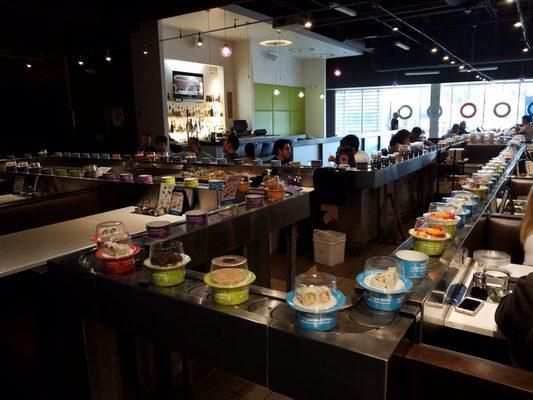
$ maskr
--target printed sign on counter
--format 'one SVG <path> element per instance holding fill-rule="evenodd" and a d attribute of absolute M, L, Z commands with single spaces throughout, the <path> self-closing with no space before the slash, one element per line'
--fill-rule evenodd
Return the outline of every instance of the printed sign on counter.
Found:
<path fill-rule="evenodd" d="M 160 187 L 160 190 L 158 204 L 157 208 L 160 209 L 165 210 L 163 211 L 168 212 L 170 208 L 172 195 L 175 185 L 173 184 L 162 183 Z"/>
<path fill-rule="evenodd" d="M 236 193 L 240 182 L 242 178 L 240 175 L 237 175 L 228 177 L 226 184 L 220 204 L 225 205 L 233 204 L 235 201 Z"/>

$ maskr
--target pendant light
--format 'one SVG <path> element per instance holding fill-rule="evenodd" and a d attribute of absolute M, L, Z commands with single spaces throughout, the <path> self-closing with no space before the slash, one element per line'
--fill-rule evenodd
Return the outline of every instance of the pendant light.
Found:
<path fill-rule="evenodd" d="M 107 50 L 105 60 L 106 62 L 110 63 L 112 60 L 109 50 Z"/>
<path fill-rule="evenodd" d="M 231 57 L 232 53 L 232 49 L 230 45 L 228 45 L 227 41 L 227 37 L 226 18 L 226 10 L 224 10 L 224 31 L 225 41 L 224 45 L 220 48 L 220 55 L 225 58 Z"/>
<path fill-rule="evenodd" d="M 340 77 L 342 74 L 342 72 L 340 68 L 339 67 L 339 50 L 337 45 L 336 54 L 337 52 L 336 63 L 336 67 L 333 72 L 333 75 L 336 77 Z M 337 43 L 339 40 L 339 27 L 337 24 Z"/>

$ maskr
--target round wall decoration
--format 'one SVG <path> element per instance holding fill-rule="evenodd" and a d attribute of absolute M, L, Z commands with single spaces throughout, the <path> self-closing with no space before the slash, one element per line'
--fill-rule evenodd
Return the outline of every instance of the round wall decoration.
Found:
<path fill-rule="evenodd" d="M 462 117 L 468 119 L 468 118 L 472 118 L 477 112 L 477 108 L 475 104 L 470 102 L 467 102 L 462 105 L 460 109 L 460 113 Z M 464 110 L 466 107 L 471 107 L 472 109 L 472 113 L 470 114 L 466 114 L 465 115 Z"/>
<path fill-rule="evenodd" d="M 530 102 L 527 107 L 527 112 L 529 116 L 533 117 L 533 102 Z"/>
<path fill-rule="evenodd" d="M 439 105 L 437 110 L 433 110 L 435 109 L 431 106 L 428 107 L 427 112 L 427 116 L 430 118 L 440 118 L 442 115 L 442 111 L 443 113 L 442 107 Z"/>
<path fill-rule="evenodd" d="M 413 112 L 412 108 L 408 105 L 404 105 L 400 107 L 397 112 L 398 112 L 399 118 L 404 119 L 404 120 L 408 119 L 412 116 Z M 408 114 L 406 115 L 402 115 L 402 111 L 403 109 L 407 109 L 408 110 Z"/>
<path fill-rule="evenodd" d="M 506 102 L 500 102 L 494 105 L 493 112 L 496 116 L 500 118 L 504 118 L 508 116 L 510 114 L 511 110 L 511 106 Z M 506 109 L 506 111 L 502 113 L 498 113 L 498 108 L 501 107 L 505 107 Z"/>

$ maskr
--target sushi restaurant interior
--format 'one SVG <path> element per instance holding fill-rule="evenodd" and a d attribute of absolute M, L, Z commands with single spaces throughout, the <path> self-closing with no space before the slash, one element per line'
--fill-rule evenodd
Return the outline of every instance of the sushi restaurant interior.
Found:
<path fill-rule="evenodd" d="M 470 398 L 532 399 L 533 391 L 533 6 L 528 0 L 397 0 L 365 1 L 267 0 L 127 3 L 29 2 L 5 4 L 0 32 L 5 40 L 0 51 L 0 96 L 3 105 L 0 154 L 0 398 L 5 399 L 181 399 L 192 400 L 373 399 L 392 400 Z"/>

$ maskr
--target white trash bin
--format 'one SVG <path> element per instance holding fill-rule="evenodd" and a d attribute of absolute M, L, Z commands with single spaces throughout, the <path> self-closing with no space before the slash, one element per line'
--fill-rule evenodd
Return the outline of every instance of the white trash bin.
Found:
<path fill-rule="evenodd" d="M 333 266 L 343 262 L 345 257 L 345 251 L 346 235 L 345 233 L 328 230 L 315 230 L 313 235 L 314 249 L 314 258 L 315 262 L 329 266 Z"/>

